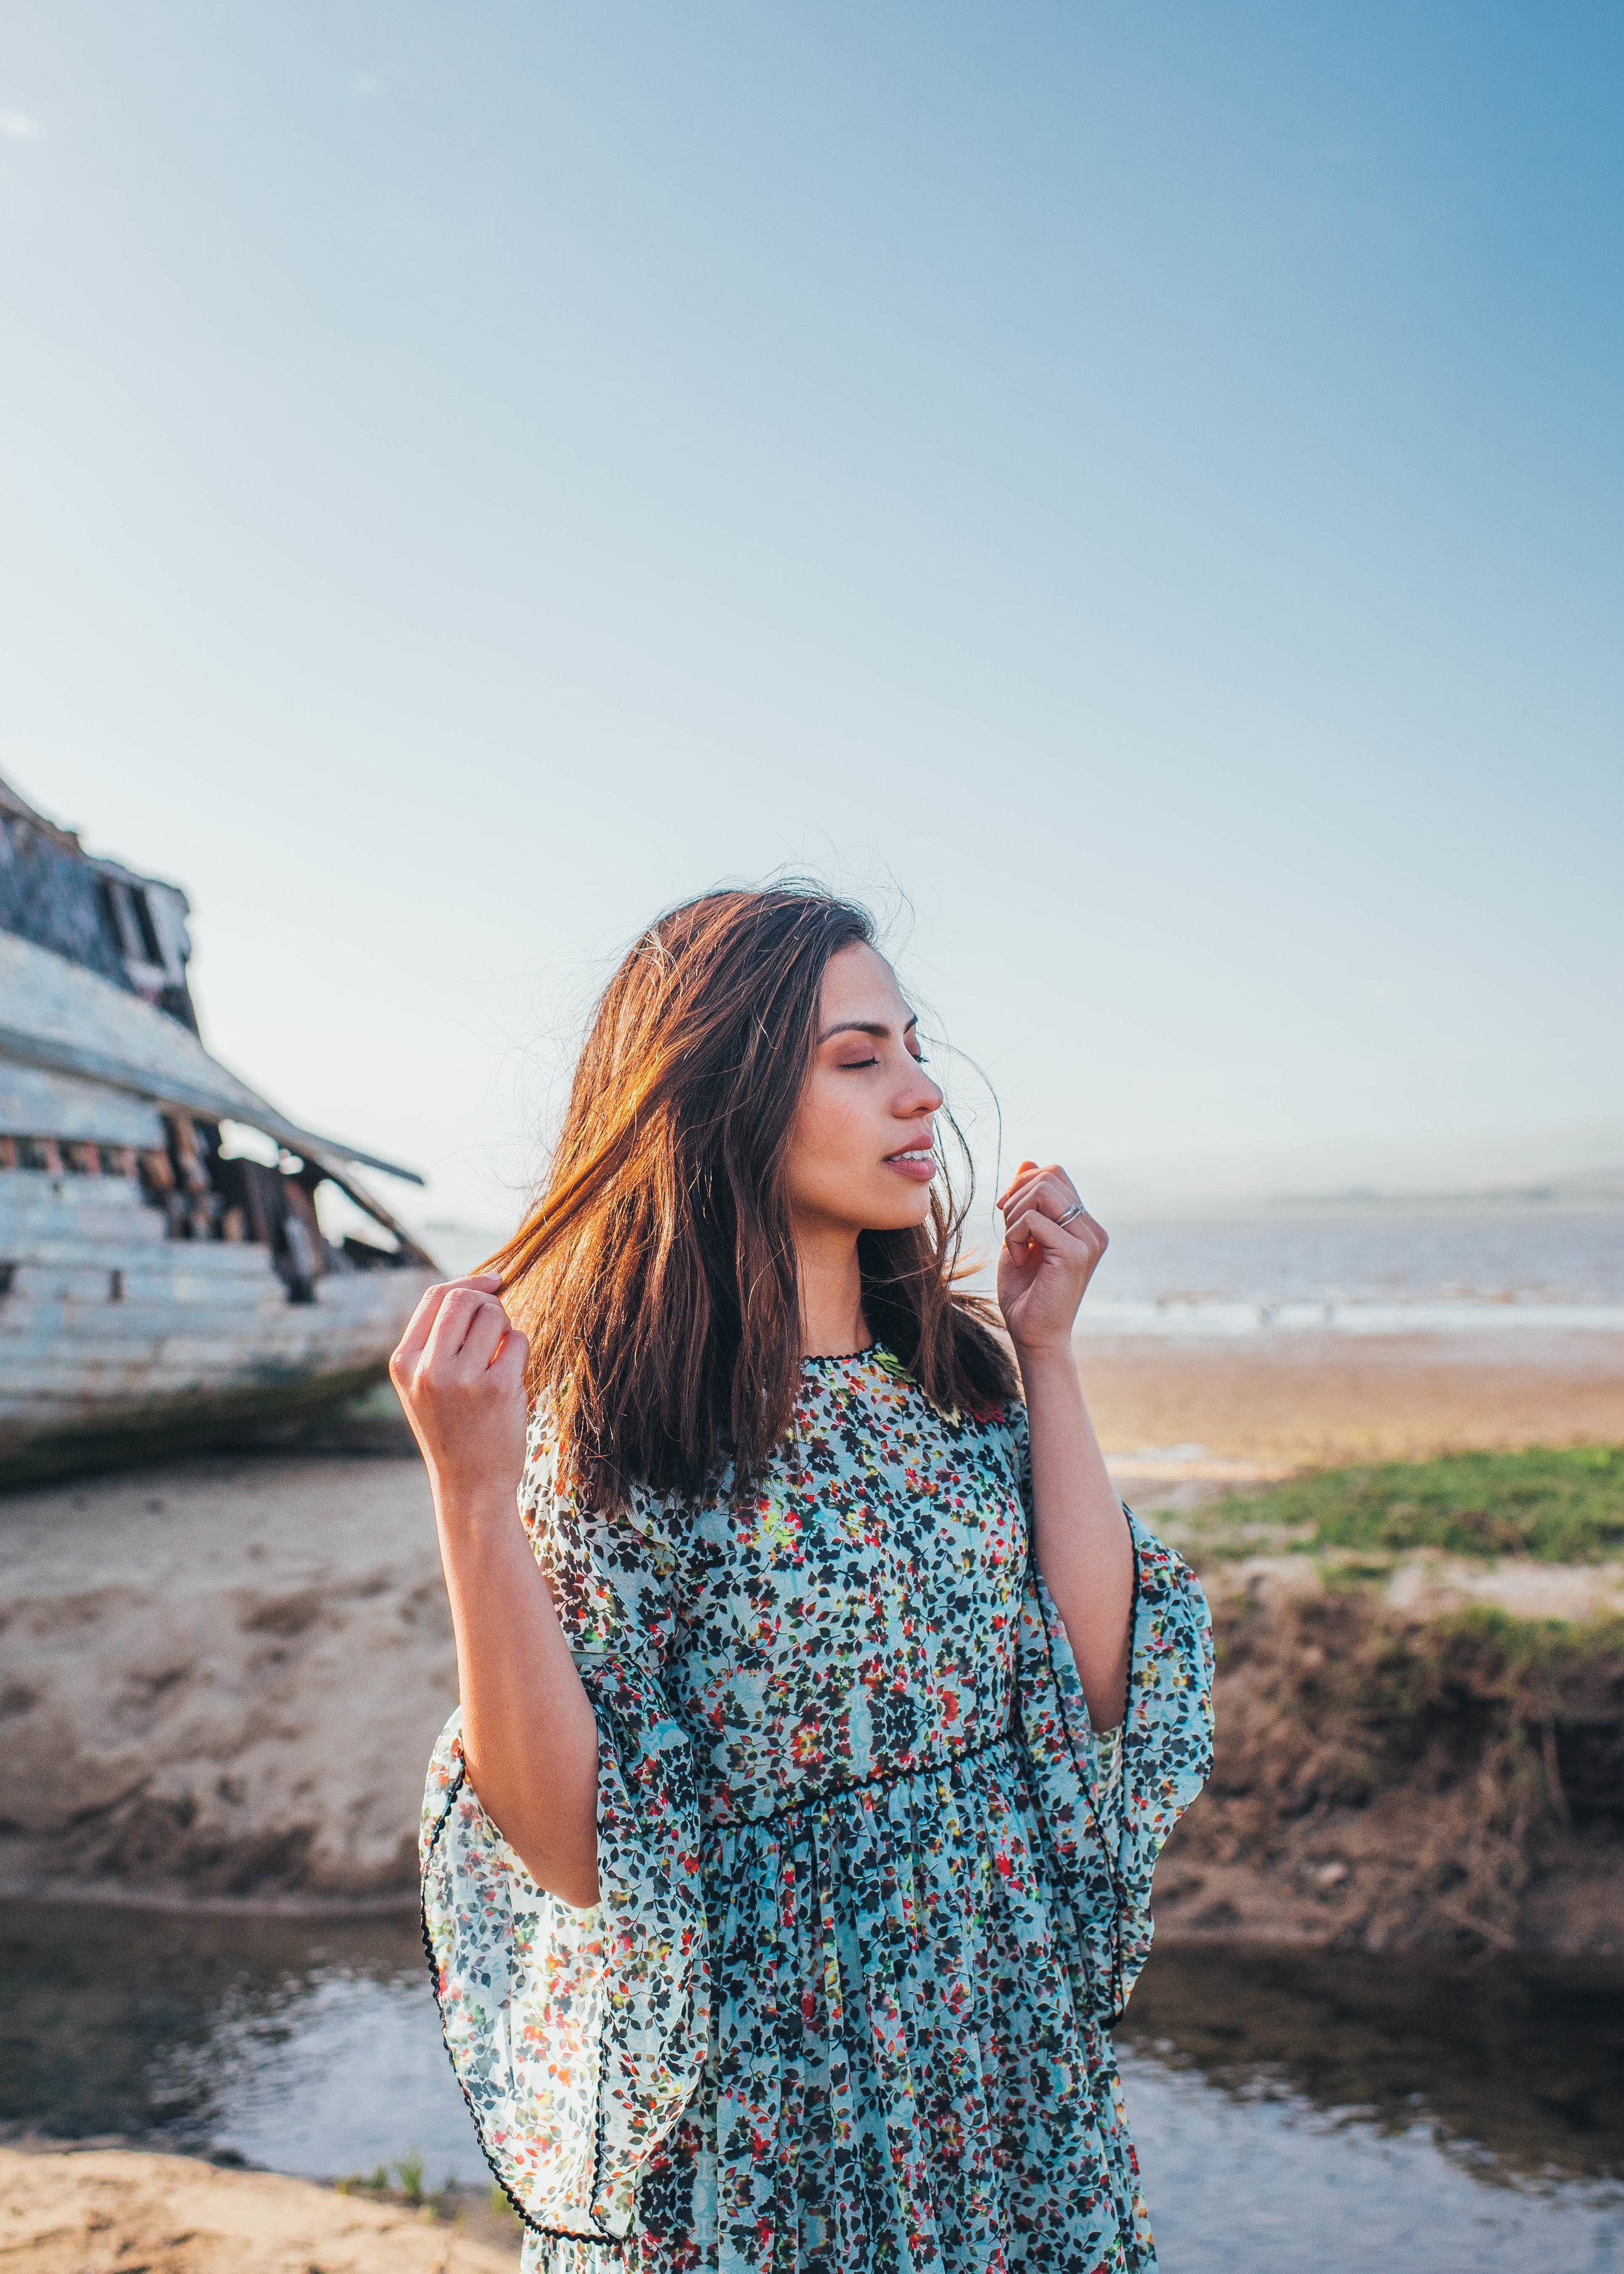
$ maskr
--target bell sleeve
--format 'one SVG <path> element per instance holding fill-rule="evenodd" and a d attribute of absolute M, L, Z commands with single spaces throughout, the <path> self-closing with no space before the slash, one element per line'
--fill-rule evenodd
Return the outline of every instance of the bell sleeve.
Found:
<path fill-rule="evenodd" d="M 659 1676 L 671 1631 L 672 1552 L 659 1503 L 644 1495 L 617 1517 L 584 1510 L 556 1484 L 556 1452 L 543 1416 L 532 1426 L 519 1506 L 596 1717 L 598 1736 L 597 1824 L 599 1901 L 580 1909 L 541 1890 L 483 1809 L 466 1772 L 458 1710 L 447 1723 L 430 1762 L 420 1837 L 424 1937 L 447 2050 L 490 2166 L 528 2229 L 525 2266 L 590 2267 L 632 2230 L 639 2175 L 690 2097 L 706 2057 L 710 1998 L 691 1743 L 672 1715 Z"/>
<path fill-rule="evenodd" d="M 1154 1864 L 1171 1830 L 1204 1785 L 1212 1762 L 1214 1658 L 1210 1616 L 1203 1591 L 1183 1559 L 1154 1538 L 1124 1504 L 1135 1555 L 1127 1699 L 1122 1724 L 1109 1733 L 1094 1729 L 1066 1630 L 1030 1547 L 1016 1652 L 1017 1713 L 1034 1777 L 1034 1797 L 1055 1872 L 1071 1909 L 1092 2014 L 1108 2025 L 1119 2018 L 1152 1945 L 1150 1893 Z M 1033 1539 L 1030 1458 L 1026 1409 L 1018 1407 L 1015 1430 L 1029 1541 Z"/>

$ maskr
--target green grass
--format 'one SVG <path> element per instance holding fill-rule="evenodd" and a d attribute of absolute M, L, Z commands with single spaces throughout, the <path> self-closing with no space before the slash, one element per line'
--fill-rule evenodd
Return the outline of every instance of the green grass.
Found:
<path fill-rule="evenodd" d="M 1196 1526 L 1211 1552 L 1242 1555 L 1280 1546 L 1307 1553 L 1327 1551 L 1390 1556 L 1425 1547 L 1482 1560 L 1517 1555 L 1551 1562 L 1597 1562 L 1624 1557 L 1624 1446 L 1450 1454 L 1424 1462 L 1348 1467 L 1307 1475 L 1248 1495 L 1228 1495 L 1202 1511 Z"/>

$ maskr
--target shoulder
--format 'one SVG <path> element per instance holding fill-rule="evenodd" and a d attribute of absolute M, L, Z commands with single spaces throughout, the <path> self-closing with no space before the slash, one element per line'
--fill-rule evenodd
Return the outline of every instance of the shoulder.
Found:
<path fill-rule="evenodd" d="M 538 1399 L 529 1427 L 524 1468 L 519 1491 L 520 1512 L 538 1561 L 551 1571 L 581 1560 L 605 1568 L 665 1575 L 673 1569 L 681 1513 L 668 1496 L 635 1486 L 623 1506 L 609 1509 L 584 1498 L 574 1480 L 563 1473 L 558 1431 L 551 1399 Z"/>
<path fill-rule="evenodd" d="M 1008 1473 L 1018 1485 L 1024 1480 L 1029 1462 L 1029 1434 L 1027 1409 L 1019 1397 L 996 1401 L 979 1410 L 969 1406 L 950 1409 L 936 1404 L 915 1384 L 913 1394 L 931 1414 L 937 1432 L 951 1445 L 956 1457 Z"/>

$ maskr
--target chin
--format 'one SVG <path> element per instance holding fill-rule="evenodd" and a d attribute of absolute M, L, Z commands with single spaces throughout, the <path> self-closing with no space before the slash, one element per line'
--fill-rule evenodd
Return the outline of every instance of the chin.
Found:
<path fill-rule="evenodd" d="M 864 1229 L 874 1232 L 905 1230 L 921 1226 L 929 1221 L 934 1186 L 926 1186 L 906 1193 L 888 1194 L 877 1200 L 873 1210 L 865 1219 Z"/>

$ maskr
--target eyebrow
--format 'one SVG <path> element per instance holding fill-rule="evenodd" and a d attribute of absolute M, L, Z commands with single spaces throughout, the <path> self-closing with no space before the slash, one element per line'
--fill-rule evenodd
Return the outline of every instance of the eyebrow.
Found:
<path fill-rule="evenodd" d="M 880 1039 L 887 1038 L 893 1031 L 888 1023 L 881 1021 L 847 1021 L 831 1027 L 821 1033 L 818 1039 L 820 1045 L 840 1033 L 857 1032 Z M 904 1036 L 914 1029 L 918 1022 L 917 1014 L 913 1014 L 900 1030 Z"/>

